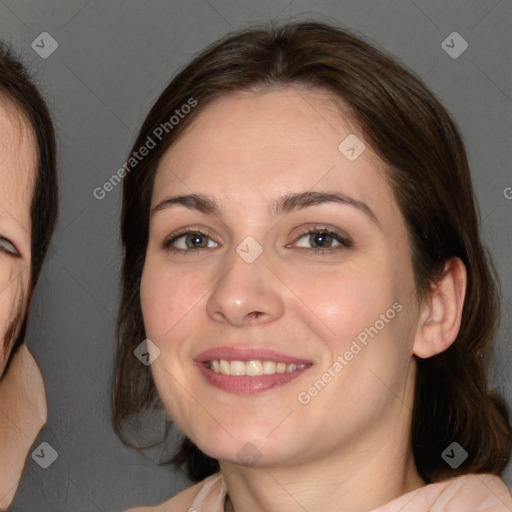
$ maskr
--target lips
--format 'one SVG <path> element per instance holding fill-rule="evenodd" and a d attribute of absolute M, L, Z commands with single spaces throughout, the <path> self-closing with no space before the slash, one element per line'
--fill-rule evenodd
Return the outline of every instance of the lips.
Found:
<path fill-rule="evenodd" d="M 265 391 L 286 384 L 307 370 L 313 365 L 310 361 L 266 349 L 236 348 L 219 347 L 202 352 L 194 360 L 199 370 L 209 384 L 228 392 L 240 394 L 253 394 Z"/>

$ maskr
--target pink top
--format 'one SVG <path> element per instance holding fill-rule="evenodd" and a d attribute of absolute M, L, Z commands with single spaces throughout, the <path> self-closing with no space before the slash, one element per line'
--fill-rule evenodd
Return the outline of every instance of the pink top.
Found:
<path fill-rule="evenodd" d="M 406 494 L 370 512 L 512 512 L 512 497 L 503 481 L 495 475 L 485 474 L 481 475 L 467 475 L 426 486 Z M 185 490 L 170 500 L 155 507 L 144 507 L 133 509 L 129 512 L 223 512 L 226 495 L 226 487 L 221 474 L 217 473 Z"/>

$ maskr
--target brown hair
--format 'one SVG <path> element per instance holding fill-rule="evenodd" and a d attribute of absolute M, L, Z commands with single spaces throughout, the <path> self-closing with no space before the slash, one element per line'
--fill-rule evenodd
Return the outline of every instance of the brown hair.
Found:
<path fill-rule="evenodd" d="M 56 164 L 56 144 L 54 126 L 47 105 L 26 69 L 10 48 L 0 41 L 0 95 L 13 105 L 24 117 L 29 123 L 33 131 L 37 147 L 37 165 L 34 189 L 31 204 L 31 260 L 29 296 L 25 298 L 25 310 L 38 279 L 46 252 L 57 221 L 58 209 L 58 186 Z M 22 314 L 18 312 L 16 321 L 21 325 L 12 325 L 10 329 L 18 334 L 11 353 L 24 341 L 27 320 L 26 313 Z"/>
<path fill-rule="evenodd" d="M 141 364 L 133 355 L 134 349 L 145 337 L 139 292 L 148 238 L 150 206 L 154 179 L 161 157 L 205 107 L 217 98 L 236 92 L 299 85 L 330 92 L 345 107 L 361 129 L 369 146 L 388 166 L 387 176 L 408 228 L 418 297 L 423 298 L 442 274 L 445 264 L 451 257 L 459 257 L 467 267 L 468 283 L 460 331 L 454 344 L 443 353 L 427 359 L 419 359 L 412 422 L 412 445 L 418 470 L 427 483 L 466 473 L 502 473 L 508 461 L 511 448 L 511 430 L 505 404 L 488 386 L 487 372 L 491 350 L 499 319 L 499 304 L 495 272 L 479 237 L 479 223 L 466 153 L 458 129 L 445 109 L 421 80 L 388 55 L 345 30 L 317 22 L 300 22 L 277 27 L 258 27 L 227 36 L 206 49 L 178 74 L 160 96 L 146 118 L 133 147 L 135 152 L 172 113 L 193 98 L 198 106 L 163 136 L 161 142 L 124 177 L 121 228 L 124 257 L 122 272 L 122 295 L 117 329 L 118 341 L 113 390 L 113 423 L 118 434 L 129 445 L 123 425 L 130 419 L 138 419 L 146 412 L 160 408 L 160 402 L 148 367 Z M 202 453 L 190 440 L 185 439 L 173 462 L 184 465 L 190 478 L 197 481 L 218 470 L 218 462 Z M 440 455 L 454 440 L 469 452 L 469 458 L 456 470 L 449 468 Z"/>

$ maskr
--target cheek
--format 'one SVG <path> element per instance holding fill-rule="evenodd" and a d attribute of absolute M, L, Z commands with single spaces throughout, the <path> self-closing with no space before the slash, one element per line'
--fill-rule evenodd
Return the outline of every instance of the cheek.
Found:
<path fill-rule="evenodd" d="M 170 288 L 165 277 L 159 275 L 158 269 L 147 257 L 141 279 L 140 298 L 144 324 L 147 336 L 154 342 L 162 335 L 159 334 L 163 331 L 165 319 L 168 317 L 168 312 L 174 309 L 170 303 L 173 299 L 173 295 L 172 290 L 175 288 Z"/>
<path fill-rule="evenodd" d="M 10 340 L 6 339 L 9 320 L 12 316 L 12 304 L 11 295 L 5 288 L 0 295 L 0 376 L 2 375 L 8 356 L 10 349 Z"/>
<path fill-rule="evenodd" d="M 390 272 L 383 269 L 382 265 L 362 265 L 350 264 L 339 270 L 325 272 L 303 273 L 292 278 L 295 282 L 291 287 L 299 300 L 293 301 L 305 310 L 306 314 L 318 325 L 317 333 L 330 347 L 332 352 L 342 353 L 346 350 L 346 346 L 366 328 L 378 321 L 381 314 L 385 314 L 397 299 L 399 292 Z"/>
<path fill-rule="evenodd" d="M 199 302 L 204 292 L 197 277 L 171 268 L 163 262 L 159 261 L 157 257 L 147 256 L 141 280 L 140 298 L 146 335 L 158 345 L 163 344 L 171 335 L 171 329 L 173 336 L 184 327 L 185 322 L 181 322 L 185 316 L 194 315 L 194 308 Z"/>
<path fill-rule="evenodd" d="M 296 277 L 297 295 L 316 315 L 309 315 L 312 319 L 310 325 L 317 325 L 316 334 L 324 342 L 330 361 L 320 368 L 310 383 L 321 377 L 330 365 L 336 375 L 334 383 L 317 403 L 318 407 L 329 406 L 336 397 L 343 396 L 347 407 L 355 414 L 365 414 L 369 411 L 361 406 L 360 400 L 364 395 L 369 404 L 386 403 L 394 396 L 389 390 L 399 393 L 404 384 L 411 355 L 414 332 L 411 320 L 413 296 L 409 292 L 411 277 L 403 266 L 401 280 L 398 275 L 391 258 L 376 264 L 349 264 L 341 271 L 323 273 L 305 274 Z"/>
<path fill-rule="evenodd" d="M 198 324 L 197 319 L 201 297 L 205 292 L 196 277 L 178 270 L 152 256 L 147 256 L 141 280 L 140 299 L 146 336 L 158 347 L 160 354 L 151 365 L 151 370 L 156 387 L 167 411 L 182 431 L 190 435 L 187 423 L 183 423 L 183 418 L 189 418 L 194 405 L 186 391 L 191 386 L 187 383 L 191 373 L 189 353 L 190 348 L 187 340 L 191 339 Z"/>
<path fill-rule="evenodd" d="M 9 281 L 8 276 L 3 276 L 4 272 L 0 269 L 0 335 L 4 334 L 7 326 L 8 320 L 11 316 L 12 312 L 13 300 L 13 293 L 12 286 L 8 284 Z"/>
<path fill-rule="evenodd" d="M 28 290 L 28 284 L 27 280 L 19 270 L 8 270 L 4 268 L 0 272 L 0 371 L 0 375 L 2 374 L 9 357 L 10 351 L 15 340 L 19 333 L 25 310 L 25 300 Z M 16 274 L 22 276 L 16 280 Z"/>

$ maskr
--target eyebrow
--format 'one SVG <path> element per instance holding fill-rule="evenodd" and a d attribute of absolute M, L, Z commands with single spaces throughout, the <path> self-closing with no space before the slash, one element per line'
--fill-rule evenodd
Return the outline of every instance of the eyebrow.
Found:
<path fill-rule="evenodd" d="M 335 203 L 349 205 L 359 210 L 372 220 L 382 230 L 380 222 L 372 210 L 366 203 L 341 193 L 334 193 L 311 191 L 293 193 L 287 194 L 279 198 L 270 205 L 270 213 L 276 216 L 282 215 L 296 210 L 327 203 Z M 188 194 L 184 195 L 169 196 L 157 204 L 151 211 L 151 216 L 157 212 L 177 205 L 181 205 L 189 209 L 196 210 L 206 214 L 212 215 L 221 216 L 222 212 L 214 198 L 200 194 Z"/>

